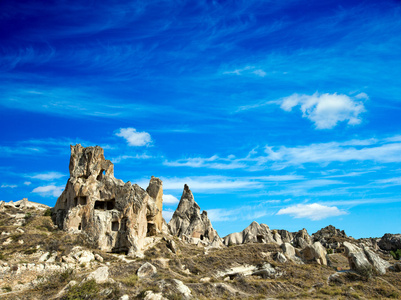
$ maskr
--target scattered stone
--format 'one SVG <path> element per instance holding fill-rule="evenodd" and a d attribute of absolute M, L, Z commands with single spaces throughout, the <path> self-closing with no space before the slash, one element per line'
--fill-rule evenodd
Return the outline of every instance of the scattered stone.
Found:
<path fill-rule="evenodd" d="M 178 250 L 176 246 L 176 242 L 175 244 L 174 240 L 170 239 L 165 239 L 167 248 L 171 250 L 174 254 L 177 254 Z"/>
<path fill-rule="evenodd" d="M 26 231 L 22 230 L 24 229 L 18 228 L 17 227 L 16 232 L 20 233 L 24 233 Z"/>
<path fill-rule="evenodd" d="M 152 291 L 146 291 L 144 295 L 145 295 L 145 296 L 144 300 L 168 300 L 167 298 L 163 297 L 162 293 L 161 292 L 159 293 L 155 293 Z"/>
<path fill-rule="evenodd" d="M 288 262 L 287 261 L 287 259 L 283 253 L 279 252 L 276 253 L 278 254 L 276 254 L 274 259 L 279 262 L 282 263 Z"/>
<path fill-rule="evenodd" d="M 157 271 L 156 267 L 151 264 L 152 263 L 147 262 L 141 266 L 137 271 L 137 274 L 139 278 L 147 278 L 151 277 L 157 273 Z"/>
<path fill-rule="evenodd" d="M 175 286 L 176 288 L 186 299 L 191 298 L 191 291 L 182 281 L 175 279 L 173 279 L 176 285 Z"/>
<path fill-rule="evenodd" d="M 109 272 L 109 268 L 106 266 L 102 266 L 88 275 L 85 281 L 91 280 L 94 279 L 98 284 L 108 282 Z"/>
<path fill-rule="evenodd" d="M 129 300 L 129 295 L 125 294 L 126 295 L 121 296 L 119 300 Z"/>
<path fill-rule="evenodd" d="M 95 260 L 100 261 L 98 262 L 103 262 L 103 257 L 98 254 L 95 254 L 94 256 Z"/>

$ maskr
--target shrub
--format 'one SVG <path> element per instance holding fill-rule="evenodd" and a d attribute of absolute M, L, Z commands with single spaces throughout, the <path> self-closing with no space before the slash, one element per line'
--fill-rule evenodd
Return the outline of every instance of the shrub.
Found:
<path fill-rule="evenodd" d="M 126 285 L 131 286 L 135 286 L 138 280 L 138 276 L 134 274 L 131 275 L 127 277 L 122 279 L 122 280 L 120 281 Z"/>
<path fill-rule="evenodd" d="M 71 287 L 62 299 L 64 300 L 68 300 L 89 299 L 99 299 L 99 289 L 97 284 L 95 280 L 94 279 L 86 281 L 82 284 L 78 284 L 74 286 Z"/>
<path fill-rule="evenodd" d="M 327 249 L 327 254 L 333 254 L 333 249 Z"/>
<path fill-rule="evenodd" d="M 11 292 L 12 290 L 11 286 L 7 285 L 7 286 L 2 287 L 3 291 L 6 292 Z"/>
<path fill-rule="evenodd" d="M 390 251 L 391 256 L 392 255 L 394 259 L 399 260 L 400 260 L 401 256 L 401 249 L 397 249 L 396 251 Z"/>
<path fill-rule="evenodd" d="M 52 216 L 52 210 L 51 209 L 47 209 L 44 213 L 43 216 Z"/>

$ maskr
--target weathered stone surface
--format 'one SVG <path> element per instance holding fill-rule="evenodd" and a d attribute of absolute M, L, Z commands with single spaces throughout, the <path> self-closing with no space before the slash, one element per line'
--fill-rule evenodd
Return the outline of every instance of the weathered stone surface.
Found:
<path fill-rule="evenodd" d="M 157 273 L 157 271 L 156 267 L 151 264 L 152 263 L 147 262 L 141 266 L 137 271 L 137 274 L 139 278 L 146 278 L 151 277 Z"/>
<path fill-rule="evenodd" d="M 114 168 L 112 163 L 104 157 L 103 149 L 99 146 L 83 148 L 80 144 L 71 147 L 71 155 L 69 168 L 70 172 L 70 177 L 64 190 L 53 209 L 53 220 L 61 229 L 84 233 L 90 242 L 102 250 L 112 252 L 125 252 L 130 255 L 134 255 L 142 250 L 145 237 L 149 234 L 148 229 L 154 227 L 154 224 L 160 224 L 161 211 L 156 207 L 161 205 L 160 194 L 162 194 L 161 181 L 153 176 L 149 190 L 153 192 L 157 190 L 155 194 L 155 199 L 151 198 L 148 193 L 136 184 L 126 183 L 114 177 Z M 152 225 L 148 226 L 148 217 Z"/>
<path fill-rule="evenodd" d="M 289 243 L 283 243 L 281 246 L 282 249 L 284 253 L 287 257 L 291 259 L 292 258 L 294 258 L 296 254 L 295 251 L 294 247 Z"/>
<path fill-rule="evenodd" d="M 287 259 L 283 253 L 279 252 L 277 252 L 274 258 L 277 261 L 283 263 L 287 262 Z"/>
<path fill-rule="evenodd" d="M 150 197 L 148 201 L 148 210 L 147 214 L 148 226 L 148 233 L 155 233 L 153 235 L 162 231 L 163 223 L 162 210 L 163 192 L 162 181 L 158 178 L 152 176 L 149 185 L 146 190 Z"/>
<path fill-rule="evenodd" d="M 372 251 L 366 247 L 363 249 L 359 247 L 348 242 L 344 242 L 344 245 L 351 269 L 352 269 L 360 273 L 365 273 L 370 270 L 375 270 L 381 274 L 385 274 L 387 268 L 391 265 L 382 259 L 376 254 Z"/>
<path fill-rule="evenodd" d="M 314 262 L 323 265 L 327 265 L 326 253 L 326 249 L 322 246 L 320 242 L 316 242 L 312 245 L 307 245 L 301 252 L 301 258 L 306 262 Z"/>
<path fill-rule="evenodd" d="M 295 247 L 303 249 L 304 248 L 308 245 L 310 245 L 312 244 L 312 240 L 307 231 L 304 227 L 303 229 L 293 234 L 294 238 L 293 239 L 293 244 Z"/>
<path fill-rule="evenodd" d="M 144 300 L 168 300 L 167 298 L 163 297 L 162 293 L 156 293 L 152 291 L 146 291 L 144 295 L 145 295 L 145 296 Z"/>
<path fill-rule="evenodd" d="M 269 228 L 266 224 L 258 224 L 255 220 L 246 228 L 241 232 L 232 233 L 223 238 L 224 245 L 240 244 L 251 243 L 276 243 L 272 233 Z"/>
<path fill-rule="evenodd" d="M 185 240 L 196 243 L 200 240 L 210 243 L 218 236 L 217 232 L 213 228 L 211 223 L 207 216 L 207 212 L 203 211 L 201 215 L 199 205 L 195 201 L 192 193 L 187 184 L 186 186 L 185 184 L 183 193 L 177 208 L 168 224 L 171 234 L 182 238 Z"/>
<path fill-rule="evenodd" d="M 341 241 L 344 239 L 348 239 L 348 237 L 345 233 L 344 230 L 340 230 L 331 225 L 321 229 L 312 235 L 311 237 L 314 242 L 318 241 L 326 248 L 336 249 L 340 247 L 342 245 L 337 241 Z"/>
<path fill-rule="evenodd" d="M 263 278 L 274 278 L 281 275 L 281 273 L 277 273 L 277 271 L 268 263 L 264 263 L 256 266 L 252 265 L 242 265 L 233 267 L 216 273 L 216 277 L 223 277 L 223 278 L 227 276 L 231 279 L 233 279 L 239 276 L 259 276 Z"/>
<path fill-rule="evenodd" d="M 401 249 L 401 234 L 392 234 L 386 233 L 380 240 L 378 243 L 378 245 L 382 250 L 391 251 L 396 251 L 397 249 Z"/>
<path fill-rule="evenodd" d="M 387 269 L 390 267 L 390 263 L 382 259 L 375 253 L 367 247 L 364 247 L 364 252 L 367 258 L 374 268 L 376 269 L 379 274 L 385 274 Z"/>
<path fill-rule="evenodd" d="M 109 269 L 107 266 L 103 266 L 94 271 L 87 276 L 86 280 L 90 280 L 94 279 L 98 284 L 107 282 L 109 278 Z"/>
<path fill-rule="evenodd" d="M 4 209 L 5 208 L 18 208 L 24 210 L 28 209 L 32 209 L 43 210 L 50 209 L 50 207 L 46 205 L 34 202 L 28 200 L 28 198 L 23 198 L 22 200 L 5 202 L 4 201 L 0 201 L 0 210 Z"/>

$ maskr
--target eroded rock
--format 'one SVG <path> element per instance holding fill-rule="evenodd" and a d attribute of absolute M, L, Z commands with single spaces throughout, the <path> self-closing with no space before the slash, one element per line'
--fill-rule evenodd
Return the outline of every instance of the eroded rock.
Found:
<path fill-rule="evenodd" d="M 103 150 L 100 146 L 83 148 L 80 144 L 71 147 L 71 155 L 69 169 L 70 175 L 65 188 L 53 209 L 53 219 L 60 229 L 84 233 L 90 242 L 102 250 L 110 252 L 125 252 L 130 255 L 134 255 L 142 250 L 145 237 L 156 233 L 162 227 L 161 214 L 161 202 L 162 188 L 160 179 L 153 177 L 148 189 L 155 198 L 150 197 L 148 193 L 136 184 L 126 183 L 114 177 L 114 167 L 111 161 L 105 159 Z"/>
<path fill-rule="evenodd" d="M 186 186 L 185 184 L 183 193 L 177 208 L 168 224 L 171 234 L 179 237 L 189 242 L 197 244 L 199 241 L 205 241 L 207 244 L 212 242 L 217 236 L 219 239 L 217 232 L 213 228 L 205 210 L 201 215 L 199 205 L 195 201 L 193 195 L 187 184 Z"/>
<path fill-rule="evenodd" d="M 156 267 L 151 264 L 152 263 L 147 262 L 141 266 L 137 271 L 137 274 L 139 278 L 147 278 L 151 277 L 157 273 L 157 271 Z"/>
<path fill-rule="evenodd" d="M 235 244 L 256 243 L 267 243 L 272 242 L 276 243 L 272 233 L 269 228 L 266 224 L 260 224 L 255 221 L 246 228 L 241 232 L 232 233 L 223 238 L 223 241 L 226 246 Z"/>

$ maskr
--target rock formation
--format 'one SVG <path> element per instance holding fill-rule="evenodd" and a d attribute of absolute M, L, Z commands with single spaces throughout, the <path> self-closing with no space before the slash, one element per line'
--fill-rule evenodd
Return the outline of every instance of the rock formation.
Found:
<path fill-rule="evenodd" d="M 350 268 L 362 274 L 365 274 L 373 270 L 377 271 L 380 274 L 385 274 L 387 269 L 390 265 L 388 262 L 382 259 L 376 254 L 372 251 L 366 247 L 362 248 L 348 242 L 344 242 L 345 252 L 348 258 L 349 262 Z"/>
<path fill-rule="evenodd" d="M 401 234 L 392 234 L 386 233 L 380 240 L 378 243 L 378 246 L 383 250 L 392 251 L 396 251 L 397 249 L 401 249 Z"/>
<path fill-rule="evenodd" d="M 211 223 L 207 216 L 207 212 L 203 211 L 201 215 L 199 205 L 195 202 L 194 197 L 189 187 L 185 183 L 183 193 L 177 208 L 168 224 L 171 234 L 195 243 L 200 240 L 209 243 L 220 239 L 217 233 L 213 228 Z"/>
<path fill-rule="evenodd" d="M 272 233 L 269 228 L 266 224 L 260 224 L 254 221 L 246 228 L 241 232 L 232 233 L 223 238 L 224 245 L 242 244 L 249 243 L 265 243 L 276 242 Z"/>
<path fill-rule="evenodd" d="M 301 258 L 306 262 L 310 262 L 317 263 L 321 265 L 327 265 L 326 253 L 326 249 L 324 248 L 320 242 L 315 242 L 315 243 L 311 245 L 307 245 L 300 253 Z"/>
<path fill-rule="evenodd" d="M 98 146 L 85 148 L 78 144 L 71 147 L 71 155 L 69 167 L 70 175 L 64 190 L 53 209 L 53 220 L 61 229 L 80 232 L 84 233 L 95 246 L 104 251 L 123 252 L 133 255 L 143 248 L 145 237 L 156 233 L 161 230 L 162 222 L 161 212 L 162 202 L 162 184 L 159 179 L 152 177 L 148 188 L 149 194 L 136 184 L 126 183 L 114 177 L 114 167 L 111 161 L 105 159 L 103 149 Z"/>
<path fill-rule="evenodd" d="M 345 234 L 344 230 L 340 230 L 331 225 L 321 229 L 312 235 L 312 239 L 314 242 L 318 241 L 326 248 L 336 249 L 340 247 L 341 246 L 341 242 L 345 240 L 345 239 L 349 239 L 347 235 Z"/>
<path fill-rule="evenodd" d="M 0 210 L 2 210 L 4 208 L 10 208 L 29 209 L 34 209 L 43 210 L 50 209 L 50 207 L 46 205 L 34 202 L 28 200 L 28 198 L 23 198 L 22 200 L 16 201 L 15 202 L 11 201 L 7 202 L 3 201 L 0 201 Z"/>

